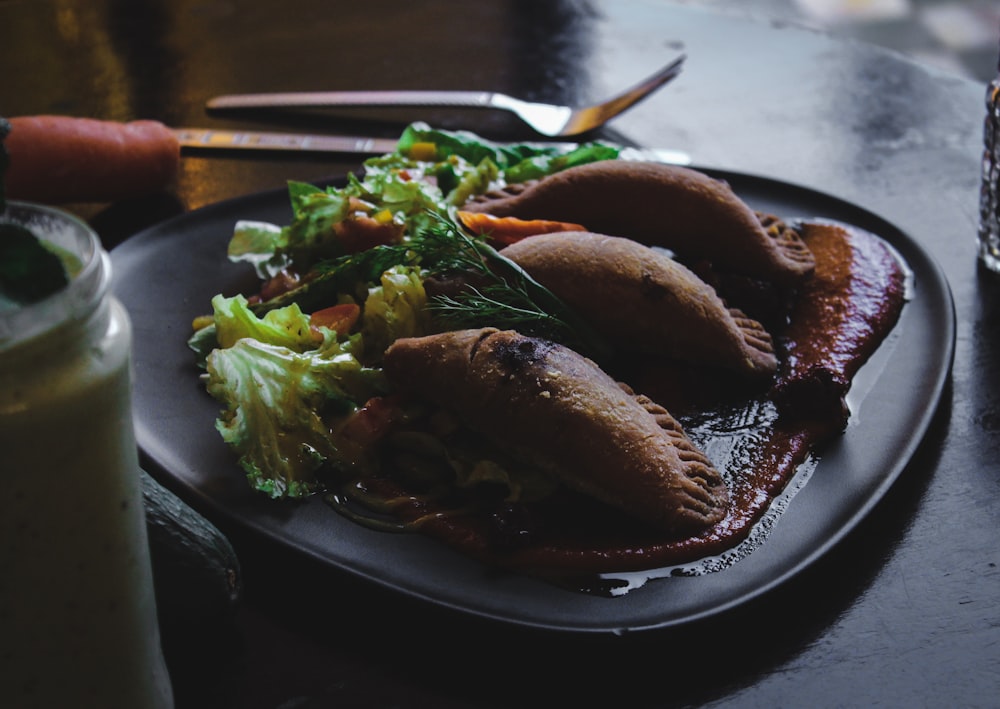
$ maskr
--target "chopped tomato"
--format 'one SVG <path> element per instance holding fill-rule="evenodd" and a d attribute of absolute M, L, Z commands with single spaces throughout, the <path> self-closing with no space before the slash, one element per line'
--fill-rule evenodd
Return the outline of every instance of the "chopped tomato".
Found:
<path fill-rule="evenodd" d="M 403 224 L 392 219 L 391 214 L 384 210 L 374 217 L 363 213 L 355 213 L 333 226 L 334 231 L 339 241 L 347 253 L 358 253 L 380 245 L 385 245 L 397 243 L 401 240 L 403 232 Z"/>
<path fill-rule="evenodd" d="M 284 269 L 276 275 L 264 282 L 261 287 L 259 295 L 261 301 L 266 301 L 283 294 L 301 285 L 301 277 L 296 273 L 287 269 Z"/>
<path fill-rule="evenodd" d="M 340 432 L 341 436 L 362 447 L 367 447 L 389 432 L 392 426 L 399 418 L 402 411 L 395 397 L 374 397 L 369 400 L 345 422 Z"/>
<path fill-rule="evenodd" d="M 351 303 L 346 303 L 329 307 L 315 312 L 310 315 L 310 327 L 317 339 L 323 339 L 318 328 L 325 327 L 334 330 L 340 334 L 348 334 L 359 319 L 361 310 L 357 304 Z"/>
<path fill-rule="evenodd" d="M 585 227 L 574 223 L 539 219 L 525 220 L 513 217 L 497 217 L 489 214 L 463 211 L 458 211 L 457 215 L 462 224 L 473 233 L 486 236 L 493 241 L 503 245 L 509 245 L 527 237 L 541 234 L 565 231 L 586 231 Z"/>

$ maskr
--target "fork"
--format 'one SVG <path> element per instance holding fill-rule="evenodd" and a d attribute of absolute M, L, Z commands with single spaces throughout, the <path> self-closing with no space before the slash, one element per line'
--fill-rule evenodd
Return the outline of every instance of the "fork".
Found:
<path fill-rule="evenodd" d="M 625 91 L 605 101 L 587 107 L 572 107 L 525 101 L 501 93 L 484 91 L 365 91 L 297 92 L 223 95 L 212 98 L 205 105 L 210 110 L 281 108 L 379 107 L 418 106 L 427 107 L 496 109 L 513 113 L 540 135 L 552 138 L 561 138 L 577 136 L 596 129 L 648 96 L 658 88 L 675 78 L 680 72 L 686 56 L 682 54 L 662 68 Z"/>

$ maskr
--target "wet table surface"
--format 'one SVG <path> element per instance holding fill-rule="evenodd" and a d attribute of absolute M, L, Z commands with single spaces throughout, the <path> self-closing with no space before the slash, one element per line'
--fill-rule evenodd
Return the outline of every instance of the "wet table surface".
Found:
<path fill-rule="evenodd" d="M 644 75 L 683 48 L 690 58 L 680 80 L 615 121 L 604 137 L 687 151 L 696 165 L 772 177 L 820 190 L 874 212 L 912 236 L 941 265 L 953 291 L 957 327 L 953 372 L 929 433 L 897 483 L 859 526 L 817 564 L 762 598 L 698 623 L 621 637 L 569 637 L 480 621 L 402 597 L 285 553 L 280 547 L 227 528 L 245 569 L 245 594 L 234 621 L 194 633 L 163 629 L 180 707 L 485 707 L 541 705 L 718 706 L 988 706 L 1000 692 L 1000 379 L 997 325 L 1000 283 L 977 269 L 975 251 L 984 87 L 876 49 L 771 21 L 649 0 L 447 3 L 442 1 L 338 3 L 310 0 L 285 5 L 254 0 L 116 1 L 0 1 L 0 65 L 5 67 L 0 110 L 5 116 L 56 113 L 112 119 L 154 118 L 171 125 L 274 129 L 258 116 L 206 117 L 203 101 L 218 93 L 319 89 L 488 88 L 530 99 L 577 104 L 595 100 Z M 177 189 L 159 198 L 136 203 L 74 207 L 96 226 L 109 247 L 158 220 L 228 198 L 280 187 L 289 179 L 319 180 L 359 167 L 353 156 L 185 156 Z M 502 139 L 531 137 L 503 115 L 356 113 L 298 116 L 284 127 L 393 136 L 413 117 Z"/>

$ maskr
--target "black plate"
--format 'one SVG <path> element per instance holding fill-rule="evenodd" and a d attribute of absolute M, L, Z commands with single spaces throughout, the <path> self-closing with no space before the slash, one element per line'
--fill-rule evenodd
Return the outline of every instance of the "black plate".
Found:
<path fill-rule="evenodd" d="M 955 333 L 953 305 L 946 279 L 928 255 L 900 230 L 869 212 L 821 193 L 760 177 L 714 172 L 728 180 L 739 195 L 753 207 L 789 218 L 827 218 L 848 222 L 880 235 L 903 256 L 913 273 L 912 293 L 898 325 L 870 362 L 859 373 L 850 396 L 852 419 L 843 436 L 823 453 L 808 482 L 793 498 L 764 543 L 749 556 L 721 571 L 700 575 L 656 579 L 619 597 L 609 598 L 563 590 L 548 583 L 487 568 L 421 535 L 402 535 L 373 531 L 346 520 L 317 498 L 302 504 L 274 503 L 251 491 L 233 457 L 213 427 L 220 406 L 205 393 L 186 343 L 194 316 L 210 312 L 210 299 L 219 291 L 231 296 L 255 283 L 247 266 L 230 264 L 224 254 L 236 220 L 245 218 L 286 224 L 292 215 L 285 190 L 235 199 L 194 211 L 146 230 L 112 251 L 116 294 L 130 311 L 135 331 L 135 425 L 139 445 L 153 474 L 167 475 L 205 515 L 245 526 L 325 563 L 406 594 L 467 613 L 525 626 L 575 632 L 618 632 L 665 627 L 690 622 L 741 604 L 779 585 L 818 559 L 870 512 L 904 468 L 928 428 L 951 367 Z"/>

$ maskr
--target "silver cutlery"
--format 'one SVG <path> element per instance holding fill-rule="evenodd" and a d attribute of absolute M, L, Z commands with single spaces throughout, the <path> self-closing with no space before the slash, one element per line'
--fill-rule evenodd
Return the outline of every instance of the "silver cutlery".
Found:
<path fill-rule="evenodd" d="M 182 148 L 192 151 L 229 151 L 250 150 L 255 151 L 333 153 L 361 155 L 379 155 L 395 151 L 398 139 L 357 136 L 325 135 L 274 132 L 220 130 L 203 128 L 175 128 L 174 132 Z M 654 161 L 682 165 L 690 164 L 690 158 L 686 153 L 675 150 L 625 147 L 620 154 L 620 159 Z M 538 143 L 547 147 L 571 149 L 575 143 Z"/>
<path fill-rule="evenodd" d="M 549 137 L 573 137 L 596 129 L 645 98 L 679 74 L 687 56 L 681 55 L 655 73 L 623 92 L 601 103 L 584 107 L 574 107 L 524 101 L 501 93 L 486 91 L 346 91 L 269 93 L 222 95 L 210 99 L 206 105 L 209 110 L 358 107 L 390 107 L 413 106 L 448 108 L 472 108 L 505 110 L 514 114 L 539 134 Z"/>

